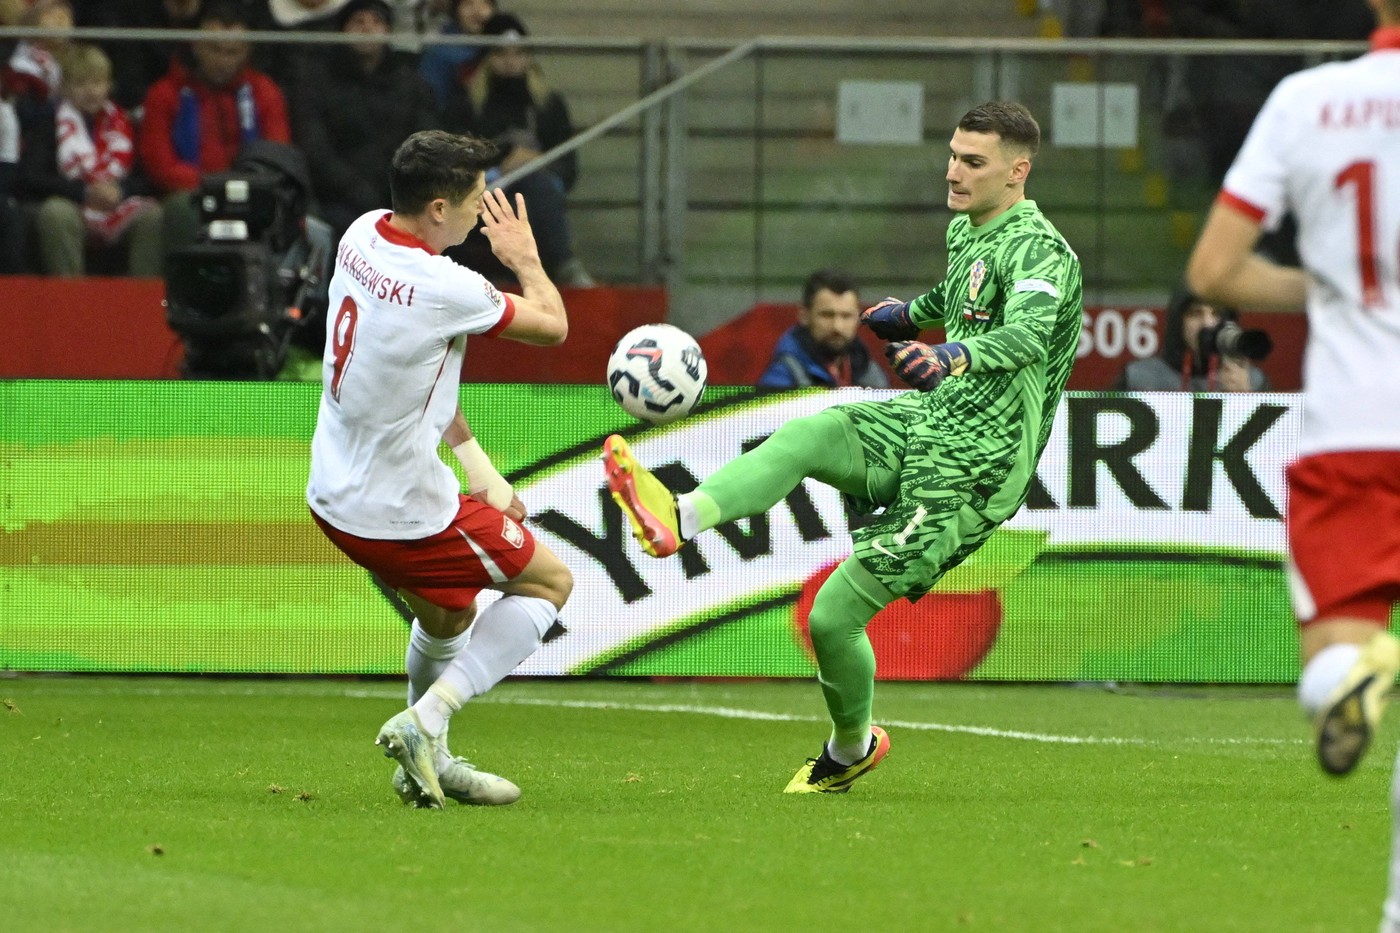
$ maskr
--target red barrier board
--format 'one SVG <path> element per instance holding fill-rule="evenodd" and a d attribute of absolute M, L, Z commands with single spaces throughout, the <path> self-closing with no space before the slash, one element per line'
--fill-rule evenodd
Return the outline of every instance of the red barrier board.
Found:
<path fill-rule="evenodd" d="M 179 377 L 180 341 L 165 323 L 163 281 L 155 279 L 89 277 L 73 279 L 16 276 L 0 278 L 0 320 L 5 338 L 0 341 L 0 378 L 158 379 Z M 615 342 L 633 326 L 667 319 L 669 297 L 661 287 L 620 287 L 564 290 L 570 318 L 570 336 L 562 348 L 538 348 L 486 337 L 473 338 L 465 369 L 466 379 L 479 382 L 566 383 L 590 384 L 604 382 L 604 363 Z M 1083 390 L 1109 389 L 1126 361 L 1155 354 L 1160 346 L 1163 311 L 1157 307 L 1092 307 L 1085 308 L 1078 359 L 1068 387 Z M 760 304 L 699 338 L 713 385 L 753 385 L 765 367 L 778 337 L 796 321 L 796 304 Z M 1278 391 L 1298 390 L 1307 322 L 1301 314 L 1242 314 L 1241 325 L 1269 331 L 1276 349 L 1261 365 Z M 865 334 L 878 359 L 880 342 Z M 939 338 L 936 329 L 925 337 Z"/>
<path fill-rule="evenodd" d="M 1069 389 L 1092 391 L 1111 389 L 1125 363 L 1159 353 L 1164 309 L 1160 307 L 1092 307 L 1085 307 L 1077 361 L 1068 384 Z M 761 303 L 699 338 L 709 366 L 711 384 L 753 385 L 762 373 L 781 334 L 796 321 L 798 304 Z M 1262 314 L 1245 312 L 1240 317 L 1242 327 L 1267 330 L 1274 339 L 1274 352 L 1260 364 L 1277 391 L 1294 391 L 1301 387 L 1301 363 L 1307 323 L 1303 314 Z M 881 360 L 881 343 L 865 333 L 869 346 Z M 931 329 L 923 337 L 936 341 L 942 338 L 942 329 Z"/>
<path fill-rule="evenodd" d="M 162 279 L 84 277 L 71 279 L 15 276 L 0 279 L 0 322 L 5 337 L 0 341 L 0 378 L 153 379 L 178 378 L 182 349 L 178 336 L 166 325 Z M 658 287 L 601 287 L 563 290 L 570 318 L 570 334 L 564 347 L 538 348 L 486 337 L 473 338 L 466 362 L 466 378 L 483 382 L 604 383 L 604 363 L 614 344 L 625 332 L 640 324 L 665 320 L 668 308 L 666 291 Z"/>

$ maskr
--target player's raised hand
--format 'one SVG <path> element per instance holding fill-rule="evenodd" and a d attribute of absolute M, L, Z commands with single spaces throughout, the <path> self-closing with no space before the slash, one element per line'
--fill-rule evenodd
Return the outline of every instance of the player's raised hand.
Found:
<path fill-rule="evenodd" d="M 885 340 L 908 340 L 918 336 L 921 328 L 912 321 L 911 304 L 892 297 L 888 297 L 862 312 L 860 322 L 871 329 L 876 336 Z"/>
<path fill-rule="evenodd" d="M 491 245 L 492 251 L 501 262 L 513 271 L 520 273 L 522 265 L 539 264 L 538 248 L 530 225 L 524 197 L 517 192 L 513 206 L 504 189 L 496 188 L 485 192 L 482 197 L 481 219 L 483 230 Z"/>

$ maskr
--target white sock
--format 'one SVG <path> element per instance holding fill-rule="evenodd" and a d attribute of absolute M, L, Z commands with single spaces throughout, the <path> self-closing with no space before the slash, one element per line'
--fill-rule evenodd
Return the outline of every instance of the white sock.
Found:
<path fill-rule="evenodd" d="M 551 602 L 541 598 L 510 595 L 501 598 L 482 613 L 472 627 L 472 636 L 466 647 L 459 651 L 424 695 L 413 707 L 425 731 L 434 738 L 446 728 L 447 720 L 470 698 L 484 694 L 534 652 L 557 616 L 557 611 Z"/>
<path fill-rule="evenodd" d="M 682 539 L 689 540 L 699 532 L 699 517 L 691 494 L 685 493 L 676 497 L 679 532 Z"/>
<path fill-rule="evenodd" d="M 849 765 L 864 758 L 870 752 L 870 743 L 874 733 L 868 733 L 863 741 L 858 744 L 848 745 L 839 744 L 834 733 L 826 745 L 827 755 L 840 765 Z"/>
<path fill-rule="evenodd" d="M 1298 684 L 1298 701 L 1309 716 L 1315 715 L 1323 706 L 1332 692 L 1343 680 L 1350 669 L 1360 657 L 1362 646 L 1357 644 L 1337 643 L 1328 646 L 1316 654 L 1305 666 Z"/>
<path fill-rule="evenodd" d="M 1381 933 L 1400 933 L 1400 755 L 1397 755 L 1392 782 L 1391 801 L 1393 828 L 1392 847 L 1390 861 L 1390 878 L 1387 898 L 1384 904 L 1383 919 L 1381 926 Z"/>
<path fill-rule="evenodd" d="M 413 623 L 405 657 L 405 664 L 408 677 L 407 704 L 412 707 L 440 676 L 452 659 L 470 639 L 470 629 L 450 638 L 440 639 L 428 634 L 422 627 L 416 618 Z"/>

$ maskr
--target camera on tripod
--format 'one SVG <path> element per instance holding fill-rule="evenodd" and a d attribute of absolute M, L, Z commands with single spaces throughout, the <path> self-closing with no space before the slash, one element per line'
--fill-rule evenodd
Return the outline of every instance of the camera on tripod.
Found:
<path fill-rule="evenodd" d="M 1242 357 L 1255 361 L 1264 360 L 1273 349 L 1272 339 L 1266 331 L 1255 329 L 1243 329 L 1233 320 L 1225 320 L 1213 327 L 1200 329 L 1197 339 L 1200 355 L 1204 360 L 1216 355 Z"/>
<path fill-rule="evenodd" d="M 167 321 L 185 345 L 185 378 L 266 380 L 274 378 L 284 365 L 293 333 L 310 321 L 323 320 L 332 247 L 330 227 L 307 215 L 311 189 L 303 155 L 291 146 L 257 140 L 245 146 L 230 171 L 205 176 L 196 195 L 200 214 L 200 237 L 194 244 L 173 251 L 167 259 L 165 272 Z"/>

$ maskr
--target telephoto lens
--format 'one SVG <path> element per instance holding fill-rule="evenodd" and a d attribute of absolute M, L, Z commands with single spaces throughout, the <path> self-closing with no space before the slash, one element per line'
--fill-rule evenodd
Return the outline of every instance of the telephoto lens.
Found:
<path fill-rule="evenodd" d="M 1223 355 L 1244 357 L 1256 361 L 1266 358 L 1273 349 L 1272 339 L 1266 331 L 1254 329 L 1244 329 L 1232 321 L 1225 321 L 1215 327 L 1201 330 L 1198 337 L 1200 352 L 1205 357 L 1218 354 Z"/>

